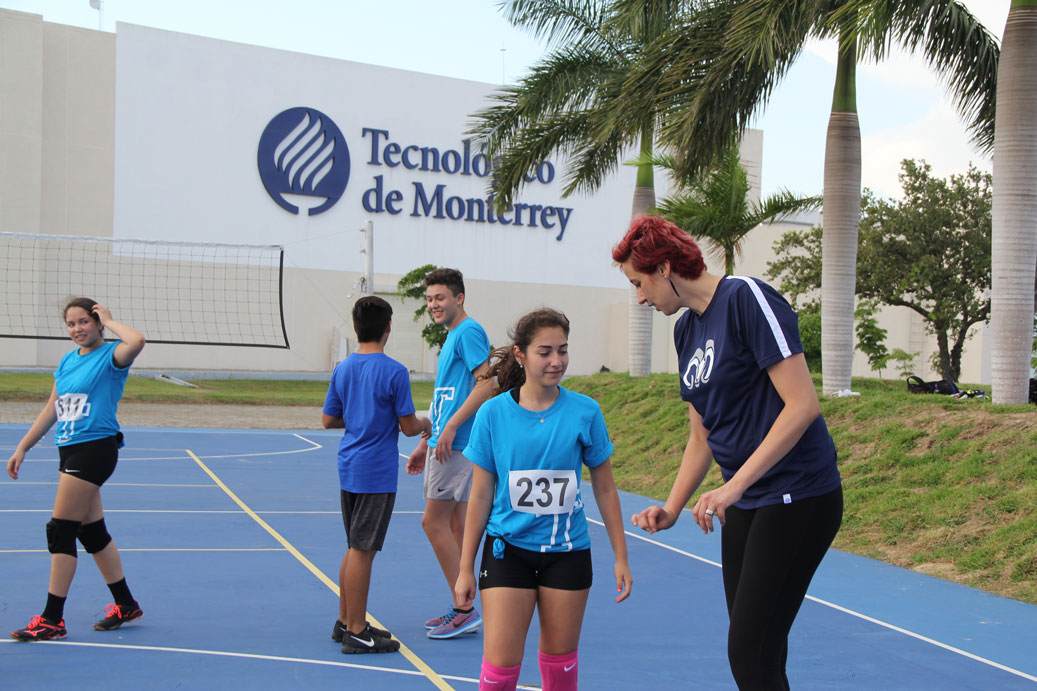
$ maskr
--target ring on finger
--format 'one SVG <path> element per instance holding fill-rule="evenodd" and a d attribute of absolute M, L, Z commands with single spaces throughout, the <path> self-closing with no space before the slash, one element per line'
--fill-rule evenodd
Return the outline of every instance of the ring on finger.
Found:
<path fill-rule="evenodd" d="M 711 517 L 715 515 L 715 511 L 712 509 L 708 509 L 705 511 L 705 515 Z"/>

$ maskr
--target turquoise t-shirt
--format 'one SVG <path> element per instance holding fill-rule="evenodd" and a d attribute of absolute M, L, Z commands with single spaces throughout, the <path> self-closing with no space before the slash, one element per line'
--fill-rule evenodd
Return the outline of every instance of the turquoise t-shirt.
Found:
<path fill-rule="evenodd" d="M 441 430 L 454 414 L 464 403 L 475 384 L 473 371 L 489 360 L 490 344 L 485 331 L 475 320 L 469 317 L 449 331 L 438 360 L 435 387 L 430 414 L 433 432 L 428 442 L 429 447 L 436 447 Z M 467 443 L 474 419 L 473 415 L 457 429 L 452 445 L 453 449 L 462 450 Z"/>
<path fill-rule="evenodd" d="M 64 355 L 54 374 L 57 397 L 55 405 L 58 425 L 55 434 L 55 442 L 57 446 L 82 443 L 113 436 L 120 431 L 116 415 L 118 403 L 122 396 L 129 369 L 117 367 L 114 361 L 114 351 L 120 340 L 106 342 L 98 348 L 81 356 L 78 348 Z"/>
<path fill-rule="evenodd" d="M 553 405 L 544 411 L 533 412 L 519 406 L 510 393 L 498 395 L 482 405 L 476 415 L 468 446 L 462 451 L 467 459 L 496 476 L 496 488 L 486 531 L 520 548 L 541 552 L 554 552 L 589 549 L 590 543 L 580 490 L 582 466 L 593 468 L 610 459 L 613 449 L 599 404 L 589 397 L 560 388 L 559 395 Z"/>

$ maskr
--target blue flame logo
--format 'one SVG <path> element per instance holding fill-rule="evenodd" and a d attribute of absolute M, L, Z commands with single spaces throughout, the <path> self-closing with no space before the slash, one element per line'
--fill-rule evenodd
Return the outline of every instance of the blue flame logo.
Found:
<path fill-rule="evenodd" d="M 348 147 L 340 129 L 328 116 L 313 108 L 297 107 L 282 111 L 270 121 L 261 135 L 258 150 L 258 167 L 261 179 L 271 198 L 284 209 L 298 215 L 301 206 L 305 206 L 311 216 L 321 213 L 332 207 L 344 193 L 349 178 L 350 162 Z"/>

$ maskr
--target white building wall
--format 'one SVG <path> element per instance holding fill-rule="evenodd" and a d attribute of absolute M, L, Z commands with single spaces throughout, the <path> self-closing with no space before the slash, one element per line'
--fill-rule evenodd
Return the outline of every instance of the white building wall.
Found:
<path fill-rule="evenodd" d="M 42 22 L 40 16 L 0 10 L 0 231 L 125 238 L 283 245 L 286 251 L 284 305 L 290 349 L 150 344 L 137 363 L 141 368 L 326 373 L 353 334 L 349 316 L 354 286 L 364 267 L 359 229 L 367 219 L 375 223 L 375 291 L 393 299 L 395 315 L 388 351 L 416 372 L 433 372 L 435 357 L 420 339 L 420 326 L 410 320 L 417 303 L 402 304 L 391 294 L 400 276 L 425 263 L 460 268 L 466 276 L 468 312 L 485 325 L 494 346 L 507 343 L 507 329 L 525 311 L 545 304 L 564 310 L 573 320 L 571 373 L 627 369 L 627 283 L 610 258 L 611 247 L 627 227 L 635 170 L 624 165 L 594 196 L 561 197 L 564 163 L 553 160 L 554 176 L 546 185 L 535 181 L 518 195 L 519 202 L 570 210 L 564 235 L 556 214 L 554 228 L 477 223 L 415 213 L 418 185 L 428 194 L 443 184 L 444 197 L 485 198 L 485 178 L 388 167 L 365 128 L 388 132 L 385 143 L 461 151 L 470 114 L 484 106 L 495 86 L 251 46 L 122 24 L 115 35 Z M 348 143 L 351 167 L 347 189 L 336 205 L 318 216 L 292 215 L 277 205 L 264 189 L 257 168 L 257 145 L 267 123 L 281 111 L 298 106 L 314 107 L 335 121 Z M 52 367 L 69 347 L 65 342 L 0 338 L 0 367 Z M 886 310 L 879 323 L 890 331 L 889 345 L 919 352 L 922 363 L 932 349 L 917 320 L 902 311 Z M 735 272 L 763 277 L 781 227 L 759 227 L 747 239 Z M 656 313 L 653 323 L 652 371 L 676 371 L 671 319 Z M 741 146 L 753 185 L 752 199 L 759 199 L 763 133 L 750 130 Z M 383 192 L 399 191 L 401 214 L 364 210 L 380 175 Z M 980 382 L 981 338 L 968 347 L 962 379 Z M 854 375 L 873 375 L 859 353 L 854 362 Z M 667 181 L 658 175 L 657 195 L 665 195 Z"/>

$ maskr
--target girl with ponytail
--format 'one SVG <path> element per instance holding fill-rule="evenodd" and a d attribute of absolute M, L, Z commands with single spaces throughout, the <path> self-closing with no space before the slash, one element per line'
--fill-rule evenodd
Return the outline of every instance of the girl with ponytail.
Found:
<path fill-rule="evenodd" d="M 540 618 L 539 665 L 544 691 L 577 690 L 579 636 L 592 578 L 590 544 L 580 486 L 583 465 L 589 468 L 595 499 L 615 555 L 614 571 L 618 603 L 629 596 L 632 582 L 618 496 L 611 471 L 610 458 L 613 449 L 600 408 L 593 399 L 567 390 L 559 384 L 568 366 L 569 319 L 556 310 L 543 308 L 523 316 L 512 330 L 512 345 L 493 352 L 487 377 L 496 377 L 496 395 L 479 408 L 465 455 L 474 465 L 473 484 L 468 508 L 459 575 L 455 588 L 456 599 L 471 603 L 476 596 L 475 557 L 486 533 L 478 581 L 482 596 L 484 628 L 484 653 L 479 688 L 510 691 L 517 687 L 528 627 L 535 610 Z"/>

